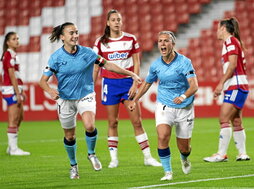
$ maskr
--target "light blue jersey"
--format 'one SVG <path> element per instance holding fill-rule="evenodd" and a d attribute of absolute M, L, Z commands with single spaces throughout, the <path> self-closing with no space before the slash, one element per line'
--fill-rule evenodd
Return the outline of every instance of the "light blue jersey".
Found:
<path fill-rule="evenodd" d="M 176 104 L 173 102 L 174 98 L 178 97 L 184 93 L 189 88 L 189 84 L 187 79 L 196 76 L 190 59 L 176 52 L 176 56 L 170 64 L 166 64 L 162 59 L 162 57 L 159 58 L 152 63 L 150 67 L 148 76 L 146 78 L 146 83 L 151 83 L 156 82 L 158 79 L 159 81 L 157 99 L 157 101 L 163 104 L 173 108 L 182 108 L 186 107 L 192 103 L 194 99 L 194 95 L 186 99 L 180 104 Z"/>
<path fill-rule="evenodd" d="M 93 71 L 94 63 L 98 55 L 90 48 L 77 45 L 77 53 L 73 54 L 68 53 L 63 47 L 54 52 L 51 56 L 48 62 L 48 67 L 45 69 L 43 74 L 47 76 L 52 76 L 54 72 L 58 81 L 58 89 L 60 98 L 67 100 L 78 100 L 87 95 L 94 92 Z"/>

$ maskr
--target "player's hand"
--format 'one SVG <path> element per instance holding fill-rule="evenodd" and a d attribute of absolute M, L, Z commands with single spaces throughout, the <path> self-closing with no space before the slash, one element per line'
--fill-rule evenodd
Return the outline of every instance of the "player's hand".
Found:
<path fill-rule="evenodd" d="M 133 77 L 132 75 L 133 80 L 139 84 L 143 83 L 142 82 L 142 79 L 137 75 L 134 73 L 133 72 Z"/>
<path fill-rule="evenodd" d="M 136 106 L 136 102 L 134 101 L 130 101 L 130 102 L 128 106 L 129 110 L 132 111 L 134 110 Z"/>
<path fill-rule="evenodd" d="M 20 107 L 23 99 L 21 94 L 17 94 L 16 96 L 17 100 L 17 104 L 19 108 Z"/>
<path fill-rule="evenodd" d="M 24 103 L 27 99 L 27 96 L 25 92 L 23 90 L 21 96 L 22 96 L 22 100 Z"/>
<path fill-rule="evenodd" d="M 59 93 L 56 89 L 52 89 L 52 87 L 49 92 L 49 94 L 53 100 L 57 100 L 59 97 Z"/>
<path fill-rule="evenodd" d="M 177 104 L 181 104 L 184 100 L 185 99 L 181 96 L 177 97 L 172 101 Z"/>
<path fill-rule="evenodd" d="M 215 89 L 214 91 L 214 95 L 213 95 L 215 99 L 219 96 L 221 95 L 223 89 L 223 85 L 219 83 Z"/>
<path fill-rule="evenodd" d="M 129 100 L 132 100 L 135 96 L 137 92 L 137 84 L 134 83 L 136 82 L 134 82 L 128 93 L 129 98 L 128 96 Z"/>

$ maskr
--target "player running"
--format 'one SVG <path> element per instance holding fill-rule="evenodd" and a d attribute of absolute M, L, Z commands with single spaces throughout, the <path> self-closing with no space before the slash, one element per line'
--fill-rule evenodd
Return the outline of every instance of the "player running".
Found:
<path fill-rule="evenodd" d="M 191 147 L 190 143 L 191 141 L 192 131 L 194 124 L 194 108 L 193 103 L 194 99 L 194 95 L 198 89 L 198 84 L 195 72 L 190 60 L 184 56 L 176 52 L 174 48 L 176 39 L 172 31 L 163 31 L 159 33 L 158 40 L 158 46 L 161 56 L 151 64 L 148 75 L 145 81 L 139 89 L 138 93 L 129 105 L 130 110 L 135 110 L 137 102 L 148 90 L 151 87 L 152 83 L 158 81 L 158 91 L 156 109 L 155 114 L 157 134 L 158 134 L 158 152 L 165 174 L 160 180 L 173 180 L 173 175 L 171 163 L 171 154 L 169 144 L 171 136 L 172 128 L 175 124 L 176 132 L 177 145 L 180 152 L 180 157 L 182 165 L 182 171 L 187 175 L 191 169 L 191 164 L 188 158 L 191 152 Z"/>
<path fill-rule="evenodd" d="M 53 99 L 57 101 L 58 109 L 58 116 L 62 127 L 64 131 L 64 146 L 69 158 L 71 166 L 70 171 L 70 178 L 75 180 L 79 178 L 76 154 L 77 145 L 76 142 L 75 130 L 76 126 L 76 116 L 78 112 L 80 114 L 86 131 L 85 134 L 85 138 L 88 150 L 87 158 L 89 159 L 93 166 L 94 170 L 98 171 L 102 169 L 101 163 L 95 154 L 95 149 L 98 133 L 95 127 L 95 118 L 96 106 L 93 77 L 93 72 L 94 64 L 98 64 L 100 67 L 104 67 L 106 69 L 131 76 L 137 82 L 141 82 L 140 78 L 132 72 L 123 69 L 112 63 L 108 62 L 104 59 L 96 54 L 91 48 L 85 47 L 78 45 L 79 33 L 75 24 L 67 22 L 54 28 L 50 37 L 50 41 L 53 42 L 61 40 L 63 42 L 63 46 L 53 53 L 50 58 L 47 66 L 40 80 L 40 85 L 51 97 Z M 54 73 L 58 82 L 58 88 L 57 90 L 50 87 L 48 83 L 49 79 Z"/>

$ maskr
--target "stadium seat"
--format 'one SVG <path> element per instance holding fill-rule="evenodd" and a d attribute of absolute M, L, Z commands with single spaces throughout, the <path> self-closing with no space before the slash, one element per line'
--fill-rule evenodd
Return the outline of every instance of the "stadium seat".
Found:
<path fill-rule="evenodd" d="M 81 34 L 83 35 L 79 35 L 79 43 L 84 46 L 88 46 L 88 44 L 90 44 L 90 36 L 88 33 L 87 35 Z M 91 42 L 93 43 L 96 41 Z M 90 45 L 92 48 L 93 44 L 92 46 Z"/>
<path fill-rule="evenodd" d="M 40 36 L 35 36 L 37 37 L 30 37 L 29 50 L 29 52 L 39 52 L 40 50 Z"/>
<path fill-rule="evenodd" d="M 207 4 L 211 2 L 211 0 L 199 0 L 199 2 L 203 4 Z"/>
<path fill-rule="evenodd" d="M 199 0 L 187 0 L 188 5 L 188 9 L 189 13 L 194 14 L 196 14 L 200 12 L 201 10 L 201 3 L 200 5 Z"/>
<path fill-rule="evenodd" d="M 52 5 L 53 7 L 64 6 L 65 2 L 65 0 L 54 0 L 53 2 L 52 0 Z M 84 1 L 85 0 L 83 0 L 83 1 Z"/>
<path fill-rule="evenodd" d="M 17 18 L 17 25 L 24 26 L 30 25 L 29 24 L 29 13 L 28 9 L 23 9 L 25 10 L 20 10 L 19 12 L 19 16 Z"/>

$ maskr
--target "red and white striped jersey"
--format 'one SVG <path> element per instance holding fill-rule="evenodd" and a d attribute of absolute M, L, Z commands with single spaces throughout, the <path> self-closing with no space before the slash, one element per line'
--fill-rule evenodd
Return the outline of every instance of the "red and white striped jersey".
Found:
<path fill-rule="evenodd" d="M 20 62 L 18 57 L 17 56 L 16 52 L 10 49 L 8 49 L 4 54 L 2 62 L 3 62 L 3 67 L 2 84 L 2 94 L 5 95 L 14 94 L 14 90 L 13 86 L 11 82 L 10 76 L 8 70 L 10 68 L 14 68 L 15 72 L 15 76 L 17 80 L 20 91 L 22 88 L 23 83 L 20 76 Z"/>
<path fill-rule="evenodd" d="M 128 33 L 122 32 L 123 33 L 121 37 L 117 38 L 109 38 L 109 40 L 107 44 L 102 44 L 99 37 L 95 42 L 94 47 L 94 51 L 107 60 L 116 64 L 122 68 L 126 69 L 127 70 L 134 71 L 134 66 L 133 62 L 132 55 L 139 52 L 140 48 L 136 38 L 134 35 Z M 125 78 L 129 76 L 115 73 L 102 68 L 101 71 L 101 76 L 106 78 L 110 78 L 114 79 L 119 78 Z"/>
<path fill-rule="evenodd" d="M 237 55 L 237 66 L 232 77 L 227 80 L 224 84 L 224 91 L 237 89 L 240 88 L 247 91 L 249 90 L 248 86 L 248 82 L 246 72 L 246 61 L 244 55 L 244 53 L 242 49 L 239 41 L 235 37 L 231 36 L 223 43 L 222 53 L 222 57 L 223 73 L 225 74 L 230 63 L 229 60 L 229 56 L 232 55 Z"/>

